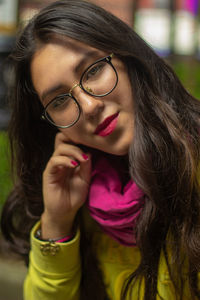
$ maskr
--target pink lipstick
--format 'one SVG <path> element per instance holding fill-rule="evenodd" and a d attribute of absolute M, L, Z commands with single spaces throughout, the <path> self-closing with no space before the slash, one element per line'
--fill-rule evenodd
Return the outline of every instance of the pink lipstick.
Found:
<path fill-rule="evenodd" d="M 103 137 L 108 135 L 112 133 L 116 127 L 118 119 L 118 117 L 119 113 L 115 113 L 117 114 L 114 114 L 108 117 L 100 124 L 99 124 L 94 133 L 95 134 L 96 134 Z"/>

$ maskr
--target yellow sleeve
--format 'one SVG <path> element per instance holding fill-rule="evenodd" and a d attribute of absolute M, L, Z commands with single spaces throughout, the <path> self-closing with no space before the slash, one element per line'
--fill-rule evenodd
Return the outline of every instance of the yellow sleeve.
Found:
<path fill-rule="evenodd" d="M 46 246 L 47 242 L 40 241 L 34 237 L 35 233 L 41 224 L 38 222 L 31 231 L 31 247 L 28 272 L 24 284 L 24 300 L 79 300 L 80 298 L 81 265 L 79 249 L 80 243 L 80 232 L 77 230 L 76 236 L 70 241 L 66 243 L 56 243 L 58 252 L 54 255 L 50 252 L 42 255 L 41 247 Z"/>

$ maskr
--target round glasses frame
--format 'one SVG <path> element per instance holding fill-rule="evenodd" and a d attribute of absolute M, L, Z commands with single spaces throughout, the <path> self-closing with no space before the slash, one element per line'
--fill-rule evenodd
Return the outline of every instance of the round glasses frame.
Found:
<path fill-rule="evenodd" d="M 114 55 L 113 53 L 96 61 L 87 67 L 86 69 L 81 76 L 80 81 L 79 83 L 74 84 L 72 88 L 70 89 L 69 93 L 63 94 L 60 95 L 53 99 L 46 105 L 42 114 L 41 118 L 44 119 L 51 124 L 58 128 L 69 128 L 76 124 L 79 121 L 82 110 L 80 104 L 72 94 L 73 89 L 77 87 L 79 87 L 87 94 L 94 97 L 103 97 L 109 95 L 116 87 L 118 83 L 118 75 L 116 70 L 111 61 Z M 83 87 L 82 82 L 85 74 L 91 67 L 100 62 L 105 62 L 109 64 L 112 67 L 114 71 L 116 76 L 116 80 L 115 84 L 112 89 L 108 92 L 100 95 L 96 95 L 92 93 L 91 93 L 89 88 L 87 89 Z M 74 122 L 70 124 L 65 126 L 57 125 L 52 121 L 47 112 L 47 110 L 49 106 L 54 101 L 58 99 L 64 97 L 62 96 L 67 96 L 71 97 L 77 106 L 78 108 L 78 114 L 77 118 Z"/>

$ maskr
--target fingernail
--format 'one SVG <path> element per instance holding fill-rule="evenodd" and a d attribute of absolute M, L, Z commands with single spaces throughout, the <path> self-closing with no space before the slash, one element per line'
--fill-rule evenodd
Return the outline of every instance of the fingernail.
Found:
<path fill-rule="evenodd" d="M 78 164 L 76 161 L 72 160 L 71 159 L 71 164 L 75 166 L 79 165 Z"/>
<path fill-rule="evenodd" d="M 83 160 L 88 160 L 89 158 L 86 154 L 82 154 L 82 157 L 85 159 Z"/>

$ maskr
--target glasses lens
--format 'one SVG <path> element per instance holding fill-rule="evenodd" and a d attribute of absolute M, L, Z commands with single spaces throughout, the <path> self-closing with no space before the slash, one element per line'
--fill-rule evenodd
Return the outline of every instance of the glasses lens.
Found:
<path fill-rule="evenodd" d="M 107 94 L 112 91 L 115 87 L 117 82 L 117 76 L 115 71 L 112 66 L 108 63 L 104 61 L 101 61 L 94 64 L 88 69 L 87 69 L 83 75 L 81 82 L 83 89 L 87 91 L 90 94 L 96 96 L 102 96 Z"/>
<path fill-rule="evenodd" d="M 72 125 L 78 120 L 80 113 L 79 107 L 75 100 L 71 97 L 68 95 L 63 95 L 54 99 L 46 108 L 46 116 L 49 121 L 55 125 L 59 127 L 68 126 Z"/>

